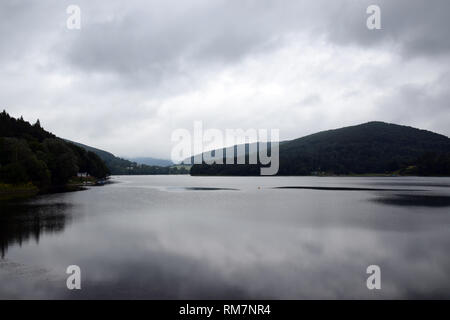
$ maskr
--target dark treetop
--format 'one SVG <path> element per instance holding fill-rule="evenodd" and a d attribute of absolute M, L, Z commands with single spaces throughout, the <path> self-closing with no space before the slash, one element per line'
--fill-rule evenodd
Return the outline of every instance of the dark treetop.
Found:
<path fill-rule="evenodd" d="M 104 162 L 94 153 L 59 138 L 43 129 L 40 125 L 39 120 L 33 125 L 21 118 L 16 120 L 4 111 L 0 115 L 0 183 L 17 184 L 30 182 L 42 190 L 53 187 L 65 185 L 71 177 L 76 176 L 78 172 L 85 172 L 96 178 L 105 178 L 110 172 Z"/>
<path fill-rule="evenodd" d="M 280 161 L 279 175 L 296 175 L 335 174 L 339 175 L 360 174 L 388 174 L 392 173 L 422 175 L 450 175 L 450 139 L 445 136 L 428 131 L 405 126 L 380 122 L 370 122 L 364 124 L 320 132 L 294 140 L 281 142 L 279 147 Z M 259 165 L 202 165 L 194 165 L 191 169 L 191 175 L 259 175 Z"/>

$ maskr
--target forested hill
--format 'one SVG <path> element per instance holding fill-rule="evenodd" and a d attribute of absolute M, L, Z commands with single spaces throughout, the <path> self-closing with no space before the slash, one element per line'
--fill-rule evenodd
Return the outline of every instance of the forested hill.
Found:
<path fill-rule="evenodd" d="M 142 164 L 117 157 L 113 154 L 109 152 L 99 149 L 88 146 L 80 143 L 69 141 L 70 142 L 89 151 L 91 151 L 98 155 L 105 163 L 108 168 L 113 175 L 147 175 L 170 174 L 188 174 L 189 172 L 187 169 L 181 166 L 180 167 L 174 166 L 169 167 L 165 166 L 149 165 Z"/>
<path fill-rule="evenodd" d="M 175 164 L 170 160 L 162 159 L 150 157 L 137 157 L 133 158 L 129 158 L 127 159 L 131 161 L 140 164 L 152 166 L 158 166 L 167 167 L 172 166 Z"/>
<path fill-rule="evenodd" d="M 88 172 L 92 177 L 103 178 L 110 173 L 104 162 L 94 153 L 59 138 L 43 129 L 38 121 L 32 125 L 22 118 L 18 119 L 11 117 L 4 110 L 0 115 L 0 183 L 15 184 L 31 183 L 41 190 L 64 185 L 79 172 Z"/>
<path fill-rule="evenodd" d="M 380 122 L 370 122 L 364 124 L 321 132 L 290 141 L 285 141 L 280 144 L 280 168 L 278 174 L 283 175 L 338 174 L 375 174 L 398 173 L 425 175 L 450 175 L 450 139 L 445 136 L 428 131 L 405 126 Z M 242 165 L 216 165 L 210 166 L 204 165 L 194 165 L 191 169 L 191 175 L 248 175 L 259 174 L 258 166 Z"/>

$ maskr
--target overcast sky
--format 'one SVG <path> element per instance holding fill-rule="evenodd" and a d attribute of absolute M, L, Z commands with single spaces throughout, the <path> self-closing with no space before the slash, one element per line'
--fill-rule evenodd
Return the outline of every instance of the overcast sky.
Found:
<path fill-rule="evenodd" d="M 450 136 L 450 0 L 316 0 L 312 1 L 292 0 L 210 0 L 114 1 L 0 0 L 0 108 L 17 117 L 21 115 L 32 123 L 38 118 L 46 129 L 62 137 L 107 150 L 121 156 L 150 156 L 168 158 L 173 145 L 170 140 L 172 131 L 178 128 L 193 129 L 194 120 L 202 120 L 206 128 L 230 129 L 237 128 L 279 128 L 281 140 L 295 138 L 319 131 L 376 120 L 410 125 Z M 381 30 L 369 30 L 366 26 L 366 9 L 372 3 L 381 7 Z M 81 9 L 81 30 L 68 30 L 66 7 L 76 3 Z"/>

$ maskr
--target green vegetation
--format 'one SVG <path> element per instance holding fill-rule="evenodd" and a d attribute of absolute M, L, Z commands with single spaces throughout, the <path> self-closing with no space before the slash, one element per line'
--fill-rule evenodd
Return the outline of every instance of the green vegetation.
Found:
<path fill-rule="evenodd" d="M 92 152 L 96 154 L 103 160 L 110 171 L 112 175 L 142 175 L 175 174 L 188 174 L 190 169 L 183 166 L 172 166 L 168 167 L 164 166 L 153 166 L 142 164 L 140 164 L 114 156 L 112 153 L 75 142 L 70 142 L 84 149 Z"/>
<path fill-rule="evenodd" d="M 174 164 L 172 161 L 164 159 L 161 159 L 149 157 L 137 157 L 135 158 L 128 158 L 128 160 L 141 164 L 152 166 L 159 166 L 166 167 L 173 166 Z"/>
<path fill-rule="evenodd" d="M 403 174 L 428 175 L 449 175 L 450 139 L 445 136 L 431 132 L 410 127 L 380 122 L 371 122 L 364 124 L 321 132 L 297 139 L 280 143 L 280 162 L 279 175 L 351 175 L 374 174 L 390 174 L 394 173 Z M 191 175 L 260 175 L 259 165 L 210 165 L 194 165 L 191 169 Z"/>
<path fill-rule="evenodd" d="M 5 200 L 10 200 L 14 199 L 25 198 L 36 195 L 39 191 L 39 189 L 31 183 L 13 185 L 9 184 L 0 183 L 0 201 Z"/>
<path fill-rule="evenodd" d="M 450 176 L 450 153 L 426 153 L 414 162 L 414 164 L 400 170 L 398 173 L 402 175 L 407 175 L 430 176 Z"/>
<path fill-rule="evenodd" d="M 371 122 L 361 125 L 326 131 L 290 141 L 280 142 L 280 164 L 279 175 L 387 175 L 393 174 L 404 175 L 419 175 L 450 176 L 450 139 L 442 135 L 419 129 L 380 122 Z M 177 174 L 207 175 L 234 175 L 239 176 L 260 175 L 260 165 L 192 165 L 175 165 L 167 167 L 145 165 L 119 158 L 108 152 L 81 144 L 60 139 L 41 128 L 39 120 L 33 125 L 21 119 L 13 119 L 4 110 L 0 115 L 0 199 L 15 195 L 34 194 L 38 191 L 47 191 L 69 185 L 73 187 L 88 180 L 76 178 L 78 172 L 86 172 L 92 177 L 89 183 L 95 183 L 95 179 L 102 179 L 110 174 L 121 175 Z M 246 146 L 246 157 L 248 157 L 248 146 Z"/>
<path fill-rule="evenodd" d="M 3 188 L 8 189 L 9 194 L 15 190 L 23 190 L 23 185 L 31 185 L 42 191 L 46 191 L 66 185 L 70 178 L 76 176 L 78 172 L 86 172 L 90 175 L 97 178 L 105 178 L 110 172 L 102 160 L 94 153 L 58 138 L 40 127 L 39 119 L 33 126 L 21 118 L 16 120 L 4 111 L 0 115 L 0 183 L 3 183 Z"/>

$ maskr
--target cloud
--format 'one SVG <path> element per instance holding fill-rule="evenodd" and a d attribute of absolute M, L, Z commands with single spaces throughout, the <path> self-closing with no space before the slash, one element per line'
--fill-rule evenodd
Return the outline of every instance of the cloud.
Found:
<path fill-rule="evenodd" d="M 375 1 L 381 10 L 382 30 L 376 32 L 360 27 L 366 23 L 366 16 L 360 14 L 369 5 L 375 2 L 364 0 L 345 2 L 339 1 L 341 13 L 332 19 L 333 23 L 327 26 L 328 38 L 335 43 L 346 45 L 352 44 L 364 46 L 384 45 L 390 49 L 399 51 L 406 58 L 421 56 L 448 55 L 450 51 L 450 41 L 446 31 L 450 29 L 450 22 L 448 18 L 450 10 L 450 2 L 443 0 L 432 1 L 420 0 L 383 0 Z M 336 17 L 343 18 L 336 21 Z"/>
<path fill-rule="evenodd" d="M 448 122 L 450 118 L 450 108 L 449 104 L 450 98 L 450 73 L 446 73 L 432 81 L 419 84 L 404 84 L 392 90 L 391 94 L 384 97 L 378 103 L 380 110 L 395 110 L 392 121 L 397 122 L 406 122 L 417 127 L 424 128 L 433 128 L 435 131 L 448 134 Z"/>
<path fill-rule="evenodd" d="M 328 41 L 341 45 L 355 45 L 365 47 L 385 45 L 392 50 L 399 50 L 401 54 L 406 56 L 448 54 L 450 49 L 450 40 L 446 33 L 450 28 L 450 21 L 447 17 L 450 7 L 450 3 L 446 0 L 430 2 L 423 0 L 378 1 L 382 14 L 382 30 L 375 32 L 366 28 L 366 9 L 372 2 L 367 0 L 361 1 L 344 0 L 338 1 L 284 1 L 282 5 L 277 1 L 255 1 L 247 0 L 238 2 L 218 1 L 192 1 L 182 4 L 178 1 L 130 1 L 126 10 L 121 6 L 112 7 L 110 12 L 97 15 L 89 9 L 89 4 L 85 3 L 88 18 L 83 30 L 67 48 L 67 58 L 70 63 L 85 71 L 116 72 L 123 76 L 134 76 L 139 81 L 143 80 L 142 75 L 147 75 L 159 82 L 164 75 L 181 75 L 186 68 L 193 68 L 212 63 L 234 63 L 249 55 L 264 51 L 276 50 L 283 43 L 279 40 L 290 34 L 310 34 L 314 37 L 326 37 Z"/>
<path fill-rule="evenodd" d="M 381 120 L 419 126 L 449 135 L 448 95 L 450 67 L 450 38 L 446 35 L 450 29 L 450 2 L 443 0 L 429 2 L 422 0 L 376 1 L 381 8 L 382 30 L 368 30 L 366 26 L 366 8 L 372 1 L 339 0 L 295 1 L 256 0 L 122 1 L 76 1 L 81 9 L 81 30 L 67 30 L 66 25 L 68 1 L 18 1 L 5 0 L 0 3 L 0 104 L 15 116 L 22 115 L 31 121 L 40 118 L 42 124 L 60 136 L 106 149 L 119 155 L 169 157 L 171 147 L 170 138 L 172 130 L 181 127 L 191 129 L 194 120 L 203 120 L 206 126 L 220 129 L 231 128 L 279 128 L 282 139 L 294 138 L 321 130 L 373 120 Z"/>

